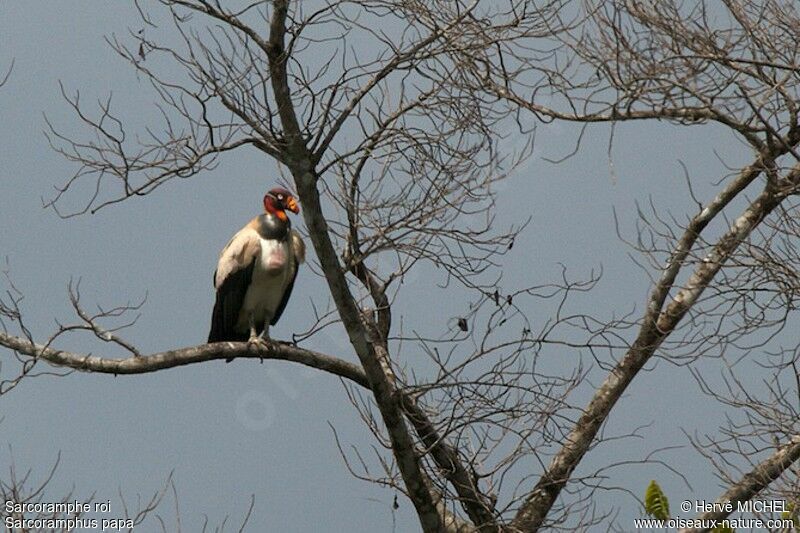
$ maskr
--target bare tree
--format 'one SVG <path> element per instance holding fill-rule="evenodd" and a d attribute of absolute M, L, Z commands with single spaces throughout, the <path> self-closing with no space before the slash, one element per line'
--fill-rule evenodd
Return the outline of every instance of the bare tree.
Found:
<path fill-rule="evenodd" d="M 714 123 L 730 130 L 752 150 L 752 162 L 720 178 L 718 193 L 706 202 L 693 196 L 691 175 L 687 174 L 688 186 L 697 207 L 685 222 L 658 212 L 641 214 L 641 229 L 631 246 L 647 260 L 645 270 L 654 277 L 644 316 L 635 322 L 637 332 L 538 481 L 514 523 L 523 529 L 537 529 L 552 515 L 554 504 L 624 391 L 650 358 L 657 356 L 686 365 L 707 356 L 723 356 L 731 373 L 724 393 L 706 385 L 699 370 L 694 371 L 703 391 L 747 414 L 697 446 L 712 458 L 728 488 L 719 501 L 746 501 L 762 491 L 800 457 L 796 375 L 797 347 L 774 355 L 759 353 L 788 323 L 797 295 L 796 215 L 800 170 L 796 149 L 800 136 L 797 119 L 798 89 L 798 49 L 792 28 L 799 21 L 795 6 L 780 2 L 725 1 L 722 5 L 703 2 L 691 5 L 668 1 L 647 2 L 623 1 L 586 3 L 583 23 L 558 33 L 557 44 L 547 55 L 532 56 L 522 42 L 492 50 L 472 61 L 472 83 L 516 107 L 527 109 L 543 120 L 562 120 L 587 124 L 636 120 L 668 120 L 681 126 Z M 755 392 L 734 377 L 733 361 L 756 353 L 763 360 L 755 362 L 774 370 L 766 380 L 766 390 Z M 756 466 L 751 458 L 771 452 L 772 456 Z M 753 468 L 744 472 L 742 462 L 750 462 Z M 538 104 L 546 93 L 548 105 Z"/>
<path fill-rule="evenodd" d="M 148 372 L 232 356 L 289 360 L 344 378 L 350 400 L 381 445 L 374 461 L 339 446 L 353 475 L 399 489 L 412 502 L 424 531 L 534 531 L 544 527 L 588 528 L 614 519 L 593 501 L 606 470 L 629 461 L 657 462 L 656 452 L 576 474 L 577 467 L 604 435 L 601 430 L 628 386 L 653 357 L 691 367 L 700 390 L 737 411 L 717 434 L 689 437 L 694 446 L 712 462 L 725 489 L 721 500 L 744 501 L 770 490 L 780 497 L 797 499 L 796 461 L 800 455 L 797 368 L 800 346 L 769 352 L 794 312 L 798 287 L 797 194 L 800 185 L 797 36 L 800 17 L 791 5 L 770 1 L 728 0 L 723 5 L 657 2 L 405 1 L 254 2 L 237 6 L 202 0 L 161 0 L 179 43 L 150 37 L 161 29 L 141 5 L 141 28 L 107 41 L 155 89 L 164 123 L 133 136 L 109 99 L 94 110 L 64 87 L 63 95 L 89 133 L 81 140 L 48 123 L 51 146 L 78 166 L 48 205 L 68 218 L 153 192 L 172 178 L 187 179 L 214 167 L 224 152 L 251 148 L 281 164 L 300 197 L 306 229 L 333 304 L 297 342 L 256 348 L 243 343 L 217 343 L 146 355 L 118 333 L 134 304 L 90 314 L 82 307 L 77 286 L 69 292 L 79 323 L 61 326 L 49 339 L 35 340 L 27 331 L 13 289 L 2 302 L 0 344 L 12 350 L 22 367 L 6 388 L 43 360 L 58 367 L 111 374 Z M 509 123 L 529 114 L 540 122 L 617 123 L 632 120 L 666 120 L 680 127 L 712 123 L 732 131 L 753 151 L 752 162 L 721 177 L 712 199 L 697 198 L 689 170 L 686 181 L 694 202 L 685 221 L 653 208 L 642 212 L 632 245 L 652 281 L 643 314 L 609 318 L 573 311 L 573 299 L 592 290 L 599 276 L 575 279 L 565 270 L 562 279 L 503 292 L 498 287 L 499 263 L 527 221 L 503 230 L 494 223 L 494 187 L 531 154 L 528 140 L 510 153 L 497 149 Z M 404 279 L 420 268 L 434 270 L 472 296 L 473 304 L 448 332 L 430 338 L 394 320 Z M 347 361 L 344 354 L 320 354 L 297 345 L 334 322 L 342 322 L 359 365 Z M 59 336 L 79 329 L 127 353 L 123 359 L 58 350 Z M 551 372 L 539 360 L 548 350 L 572 350 L 582 358 L 569 373 Z M 767 376 L 758 390 L 737 377 L 735 362 L 749 355 Z M 585 407 L 578 399 L 587 390 L 585 359 L 608 373 Z M 693 364 L 717 356 L 726 376 L 721 389 Z M 532 308 L 552 310 L 550 319 L 534 326 L 525 313 Z M 81 190 L 86 182 L 94 192 L 86 199 Z"/>

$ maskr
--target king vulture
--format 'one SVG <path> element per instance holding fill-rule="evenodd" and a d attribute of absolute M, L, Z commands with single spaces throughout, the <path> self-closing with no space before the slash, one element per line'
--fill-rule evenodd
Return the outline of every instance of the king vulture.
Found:
<path fill-rule="evenodd" d="M 221 252 L 214 276 L 216 296 L 208 342 L 232 341 L 265 342 L 269 340 L 269 326 L 276 324 L 285 308 L 291 294 L 299 265 L 305 261 L 305 245 L 299 234 L 291 228 L 291 223 L 285 211 L 300 213 L 297 201 L 290 192 L 282 188 L 273 188 L 263 198 L 265 213 L 255 217 L 231 239 Z"/>

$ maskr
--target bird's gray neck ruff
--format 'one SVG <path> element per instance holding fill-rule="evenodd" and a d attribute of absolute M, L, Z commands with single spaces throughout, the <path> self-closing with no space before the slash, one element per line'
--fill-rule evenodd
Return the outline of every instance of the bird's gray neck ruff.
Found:
<path fill-rule="evenodd" d="M 258 224 L 257 231 L 261 237 L 265 239 L 286 240 L 289 234 L 291 223 L 287 217 L 286 221 L 281 220 L 275 215 L 268 213 L 264 213 L 258 217 Z"/>

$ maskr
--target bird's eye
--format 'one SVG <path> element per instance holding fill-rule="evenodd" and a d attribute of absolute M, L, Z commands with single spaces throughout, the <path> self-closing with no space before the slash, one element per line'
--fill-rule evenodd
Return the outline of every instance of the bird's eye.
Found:
<path fill-rule="evenodd" d="M 278 200 L 282 200 L 284 199 L 284 195 L 282 194 L 278 194 L 277 197 Z"/>

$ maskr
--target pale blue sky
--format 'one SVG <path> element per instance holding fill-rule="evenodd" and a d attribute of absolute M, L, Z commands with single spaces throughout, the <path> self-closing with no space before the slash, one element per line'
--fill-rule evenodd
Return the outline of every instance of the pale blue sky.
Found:
<path fill-rule="evenodd" d="M 285 363 L 238 361 L 229 365 L 213 362 L 139 376 L 117 377 L 84 374 L 29 380 L 0 401 L 0 472 L 6 472 L 12 456 L 19 469 L 34 468 L 34 478 L 44 475 L 60 450 L 63 459 L 49 493 L 55 496 L 74 486 L 76 498 L 93 493 L 119 510 L 118 490 L 131 501 L 157 490 L 173 469 L 184 531 L 197 531 L 205 516 L 216 525 L 227 515 L 238 525 L 254 493 L 255 507 L 248 531 L 391 531 L 393 492 L 353 479 L 339 456 L 329 423 L 347 443 L 365 447 L 372 442 L 336 379 Z M 0 2 L 0 71 L 14 58 L 16 66 L 9 82 L 0 92 L 0 256 L 7 257 L 12 278 L 23 294 L 28 326 L 38 338 L 53 332 L 55 318 L 71 322 L 66 287 L 70 279 L 80 278 L 86 304 L 115 305 L 149 296 L 139 322 L 126 333 L 145 352 L 198 344 L 205 340 L 213 298 L 211 278 L 218 252 L 233 232 L 259 211 L 262 193 L 279 177 L 274 163 L 251 151 L 224 157 L 216 170 L 185 181 L 174 181 L 151 195 L 104 209 L 99 214 L 62 220 L 40 203 L 75 170 L 46 145 L 43 113 L 69 133 L 76 123 L 59 95 L 59 80 L 89 103 L 113 91 L 115 102 L 134 129 L 158 119 L 149 87 L 105 45 L 102 36 L 138 27 L 135 9 L 121 2 Z M 611 208 L 616 208 L 624 228 L 633 231 L 635 199 L 646 202 L 648 195 L 680 216 L 691 208 L 678 159 L 692 169 L 699 195 L 713 190 L 703 186 L 725 172 L 711 152 L 716 150 L 733 163 L 746 156 L 730 135 L 712 127 L 684 128 L 638 124 L 616 129 L 613 177 L 607 160 L 608 127 L 591 128 L 579 155 L 559 167 L 543 161 L 540 156 L 560 157 L 571 150 L 576 130 L 555 124 L 540 129 L 535 155 L 499 192 L 502 221 L 534 219 L 505 261 L 505 287 L 556 280 L 563 262 L 578 276 L 602 265 L 605 276 L 596 292 L 582 299 L 583 305 L 607 314 L 641 308 L 648 286 L 646 277 L 626 256 L 628 250 L 615 234 Z M 640 458 L 656 447 L 687 444 L 680 430 L 706 429 L 720 409 L 702 401 L 686 370 L 659 363 L 658 372 L 640 375 L 613 415 L 608 431 L 624 432 L 652 422 L 641 438 L 597 448 L 582 467 L 588 470 L 625 456 Z M 311 324 L 310 300 L 324 307 L 328 300 L 321 281 L 305 268 L 300 274 L 293 299 L 273 335 L 283 339 Z M 691 495 L 679 479 L 655 465 L 615 470 L 615 483 L 641 494 L 650 478 L 657 478 L 675 501 Z M 441 330 L 459 313 L 459 295 L 428 302 L 405 298 L 400 315 Z M 720 492 L 705 463 L 688 449 L 663 455 L 688 473 L 696 495 L 712 500 Z M 355 360 L 340 334 L 332 332 L 307 346 Z M 419 527 L 410 504 L 401 498 L 396 514 L 396 531 L 416 531 Z M 611 492 L 604 503 L 620 505 L 622 517 L 640 514 L 633 500 Z M 574 353 L 553 354 L 550 365 L 572 368 Z M 60 345 L 77 350 L 98 349 L 77 337 Z M 416 277 L 413 294 L 427 295 L 424 277 Z M 160 512 L 168 521 L 175 514 L 168 503 Z M 154 531 L 158 524 L 151 522 L 138 531 Z"/>

